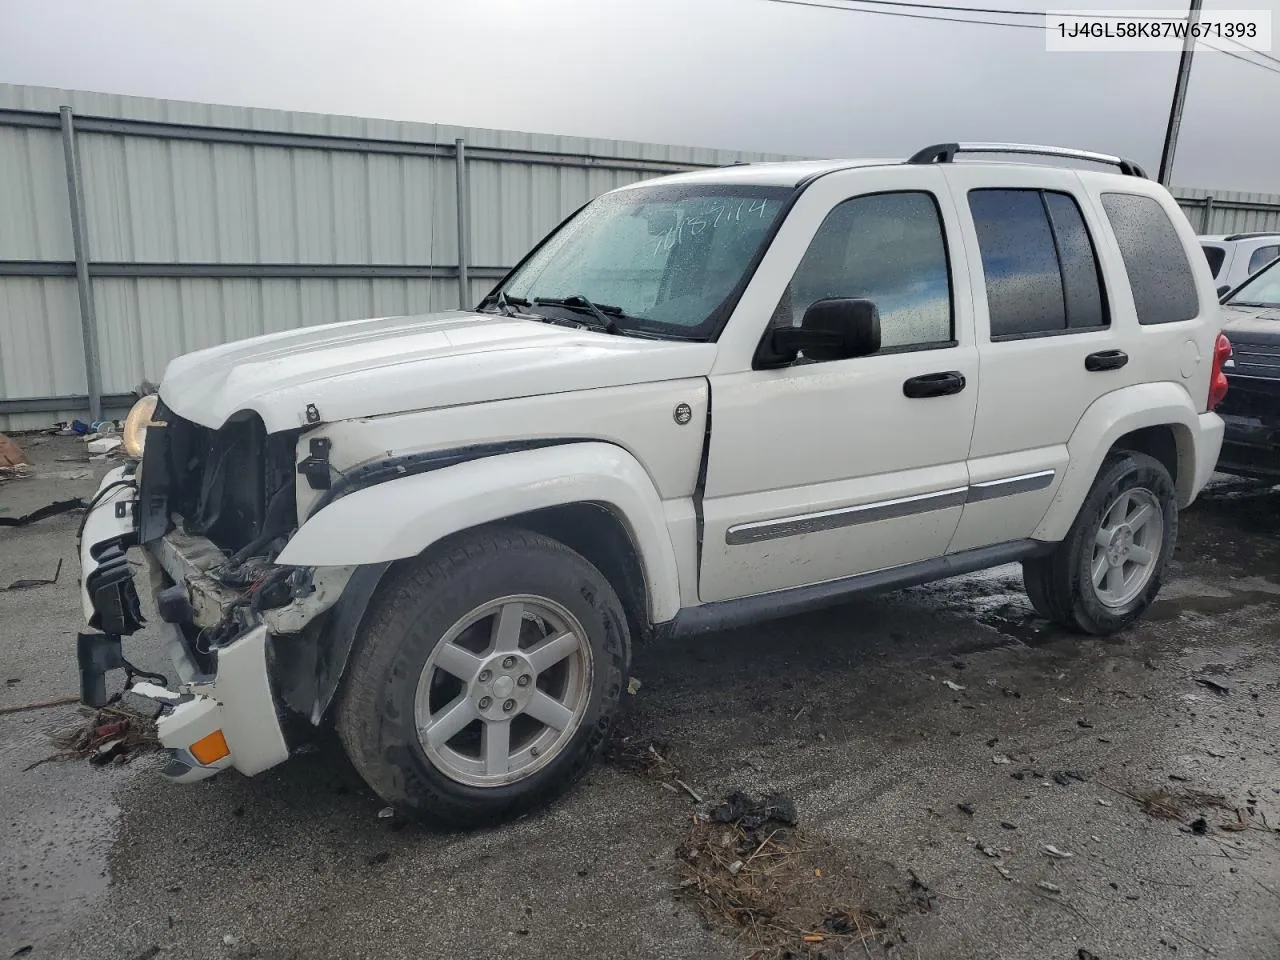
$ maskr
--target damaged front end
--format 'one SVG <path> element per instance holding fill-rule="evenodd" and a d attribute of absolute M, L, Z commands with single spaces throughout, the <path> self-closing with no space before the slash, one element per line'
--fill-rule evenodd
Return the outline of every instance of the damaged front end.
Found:
<path fill-rule="evenodd" d="M 190 422 L 159 405 L 147 437 L 142 465 L 131 464 L 108 473 L 87 512 L 81 533 L 82 595 L 87 623 L 100 632 L 80 634 L 77 645 L 83 702 L 96 707 L 107 703 L 106 674 L 122 668 L 129 689 L 160 704 L 157 732 L 171 759 L 164 772 L 176 780 L 199 780 L 229 766 L 251 775 L 283 761 L 289 754 L 282 721 L 286 707 L 318 724 L 335 692 L 355 631 L 383 568 L 281 566 L 273 562 L 297 526 L 295 453 L 300 430 L 268 435 L 256 415 L 237 417 L 216 431 Z M 136 545 L 145 550 L 151 588 L 178 682 L 136 669 L 125 657 L 121 640 L 143 627 L 143 616 L 127 551 Z"/>

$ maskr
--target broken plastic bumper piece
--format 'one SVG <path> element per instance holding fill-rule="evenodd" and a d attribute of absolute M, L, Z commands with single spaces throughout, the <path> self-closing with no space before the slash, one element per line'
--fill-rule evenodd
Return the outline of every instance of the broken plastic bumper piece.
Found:
<path fill-rule="evenodd" d="M 134 683 L 130 692 L 159 704 L 161 713 L 156 722 L 159 740 L 169 753 L 169 761 L 161 772 L 174 781 L 187 782 L 203 779 L 230 767 L 246 775 L 255 775 L 287 759 L 289 752 L 269 682 L 266 661 L 267 627 L 258 625 L 217 649 L 217 671 L 212 677 L 199 676 L 172 689 L 147 682 Z"/>

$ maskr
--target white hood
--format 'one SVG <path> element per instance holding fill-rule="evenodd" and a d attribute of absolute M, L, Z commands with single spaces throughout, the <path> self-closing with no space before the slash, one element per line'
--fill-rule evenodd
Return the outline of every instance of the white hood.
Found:
<path fill-rule="evenodd" d="M 238 411 L 255 410 L 270 433 L 306 425 L 307 405 L 314 405 L 322 423 L 454 405 L 707 375 L 717 352 L 714 344 L 641 339 L 494 315 L 456 311 L 432 315 L 370 319 L 287 331 L 223 345 L 179 357 L 169 364 L 159 391 L 169 409 L 190 420 L 215 429 Z"/>

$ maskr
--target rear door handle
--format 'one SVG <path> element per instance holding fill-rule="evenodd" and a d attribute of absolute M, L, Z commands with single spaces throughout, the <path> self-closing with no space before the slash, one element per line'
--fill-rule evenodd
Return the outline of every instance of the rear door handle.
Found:
<path fill-rule="evenodd" d="M 1085 358 L 1085 369 L 1091 372 L 1096 372 L 1120 369 L 1126 365 L 1129 359 L 1127 354 L 1121 350 L 1116 349 L 1092 353 Z"/>
<path fill-rule="evenodd" d="M 918 376 L 906 380 L 903 385 L 903 394 L 908 398 L 929 398 L 957 394 L 964 390 L 967 381 L 964 375 L 956 371 L 949 371 Z"/>

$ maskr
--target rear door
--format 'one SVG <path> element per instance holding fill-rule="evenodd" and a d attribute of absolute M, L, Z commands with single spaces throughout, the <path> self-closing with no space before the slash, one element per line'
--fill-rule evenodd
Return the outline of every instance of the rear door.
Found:
<path fill-rule="evenodd" d="M 1200 379 L 1208 376 L 1202 359 L 1210 348 L 1196 276 L 1211 290 L 1207 265 L 1187 259 L 1196 238 L 1172 198 L 1143 180 L 1111 174 L 1035 168 L 983 170 L 956 165 L 949 173 L 980 276 L 975 311 L 983 383 L 969 458 L 972 492 L 950 549 L 954 551 L 1031 536 L 1051 503 L 1068 462 L 1067 444 L 1084 413 L 1103 395 L 1138 383 L 1169 382 L 1182 386 L 1203 404 Z"/>
<path fill-rule="evenodd" d="M 982 382 L 968 464 L 973 489 L 950 548 L 952 552 L 1028 537 L 1046 512 L 1068 462 L 1067 442 L 1085 411 L 1100 395 L 1135 382 L 1135 367 L 1129 363 L 1124 332 L 1135 324 L 1133 314 L 1108 293 L 1114 286 L 1098 248 L 1106 235 L 1075 171 L 1031 166 L 967 167 L 959 163 L 948 170 L 974 272 L 976 334 L 981 358 Z"/>

